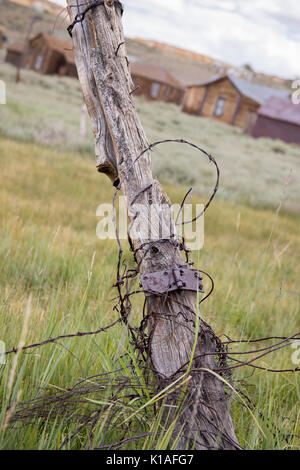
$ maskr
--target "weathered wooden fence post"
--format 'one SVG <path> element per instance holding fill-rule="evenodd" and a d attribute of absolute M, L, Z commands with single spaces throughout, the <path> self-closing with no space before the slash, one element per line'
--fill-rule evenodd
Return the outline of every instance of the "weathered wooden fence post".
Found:
<path fill-rule="evenodd" d="M 136 201 L 146 209 L 133 215 L 141 226 L 148 224 L 151 207 L 167 206 L 168 210 L 163 212 L 164 222 L 168 226 L 171 216 L 170 204 L 158 181 L 153 180 L 149 150 L 136 160 L 148 145 L 145 135 L 136 111 L 131 93 L 134 87 L 129 70 L 121 19 L 122 9 L 120 2 L 112 0 L 99 0 L 92 3 L 86 0 L 77 3 L 73 0 L 67 0 L 71 20 L 76 64 L 85 102 L 89 113 L 95 138 L 95 148 L 98 170 L 106 174 L 116 186 L 120 180 L 123 193 L 127 198 L 128 210 Z M 217 340 L 211 328 L 200 317 L 199 336 L 183 408 L 174 432 L 181 435 L 176 444 L 177 449 L 193 448 L 200 449 L 233 449 L 240 448 L 236 438 L 222 381 L 211 370 L 215 369 L 215 359 Z M 155 372 L 159 387 L 166 386 L 186 371 L 195 341 L 195 321 L 197 309 L 197 296 L 194 290 L 177 289 L 163 295 L 154 293 L 146 297 L 150 343 L 148 352 L 151 365 Z M 159 234 L 161 224 L 159 212 L 151 211 L 151 239 L 137 237 L 133 241 L 141 275 L 163 271 L 170 273 L 179 268 L 186 272 L 179 248 L 171 237 L 162 243 Z M 175 404 L 179 394 L 171 394 L 167 400 Z M 128 216 L 133 217 L 131 210 Z"/>

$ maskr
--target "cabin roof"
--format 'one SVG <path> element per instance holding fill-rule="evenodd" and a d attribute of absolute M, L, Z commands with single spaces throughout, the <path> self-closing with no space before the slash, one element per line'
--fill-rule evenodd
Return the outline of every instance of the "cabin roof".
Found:
<path fill-rule="evenodd" d="M 260 104 L 265 103 L 269 98 L 273 96 L 284 99 L 287 99 L 290 95 L 288 91 L 280 90 L 265 86 L 259 85 L 237 77 L 230 75 L 222 75 L 220 76 L 216 76 L 205 82 L 189 85 L 189 87 L 198 86 L 204 86 L 212 84 L 223 79 L 227 78 L 240 93 L 245 96 Z"/>
<path fill-rule="evenodd" d="M 183 85 L 170 74 L 164 67 L 157 65 L 138 63 L 134 63 L 130 65 L 131 74 L 141 76 L 148 79 L 152 81 L 163 83 L 178 89 L 182 90 L 184 89 Z"/>
<path fill-rule="evenodd" d="M 55 36 L 44 33 L 39 33 L 38 35 L 31 39 L 30 43 L 32 44 L 34 42 L 40 39 L 46 40 L 45 41 L 50 49 L 54 50 L 63 54 L 65 58 L 68 63 L 73 63 L 75 64 L 73 48 L 72 43 L 70 43 L 70 41 L 60 39 Z"/>
<path fill-rule="evenodd" d="M 15 42 L 8 46 L 7 50 L 20 53 L 23 53 L 24 49 L 24 43 L 20 42 Z"/>
<path fill-rule="evenodd" d="M 267 117 L 273 119 L 288 122 L 300 126 L 300 106 L 292 103 L 291 99 L 283 99 L 276 97 L 271 97 L 259 108 L 258 113 L 261 116 Z"/>

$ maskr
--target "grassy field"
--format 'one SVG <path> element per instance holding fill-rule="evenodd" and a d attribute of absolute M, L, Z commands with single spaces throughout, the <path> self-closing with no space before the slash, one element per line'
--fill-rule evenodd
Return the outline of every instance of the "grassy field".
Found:
<path fill-rule="evenodd" d="M 95 232 L 98 219 L 95 214 L 99 202 L 110 202 L 113 192 L 110 183 L 95 171 L 91 156 L 83 152 L 65 151 L 36 144 L 17 141 L 2 137 L 0 143 L 0 193 L 1 200 L 0 217 L 1 231 L 0 246 L 1 336 L 8 349 L 19 344 L 20 338 L 27 344 L 53 336 L 81 331 L 90 331 L 106 325 L 117 317 L 112 310 L 117 252 L 115 241 L 98 241 Z M 294 216 L 219 201 L 208 211 L 205 222 L 205 244 L 203 250 L 194 256 L 197 266 L 212 273 L 216 283 L 215 292 L 202 307 L 202 314 L 219 335 L 225 332 L 235 339 L 274 335 L 289 335 L 299 331 L 299 253 L 298 222 Z M 68 339 L 19 354 L 17 358 L 9 355 L 6 366 L 2 366 L 0 390 L 2 402 L 0 449 L 56 449 L 77 428 L 77 421 L 38 419 L 27 425 L 7 426 L 6 406 L 37 397 L 46 389 L 63 392 L 85 377 L 125 367 L 132 353 L 125 329 L 119 325 L 96 336 Z M 249 449 L 300 448 L 299 438 L 287 435 L 299 435 L 299 375 L 291 373 L 274 374 L 245 367 L 236 371 L 234 378 L 239 389 L 248 394 L 256 406 L 253 417 L 247 408 L 234 401 L 233 417 L 241 444 Z M 94 446 L 107 445 L 133 433 L 138 434 L 156 429 L 157 416 L 150 405 L 141 410 L 147 399 L 144 395 L 135 401 L 127 400 L 107 432 L 104 425 L 109 416 L 109 411 L 94 429 Z M 293 348 L 289 347 L 257 361 L 257 365 L 275 369 L 296 367 L 292 362 Z M 86 448 L 89 444 L 88 430 L 83 429 L 65 448 Z M 164 185 L 173 202 L 180 202 L 185 189 L 172 185 Z M 126 445 L 127 449 L 151 448 L 154 444 L 148 436 Z M 76 411 L 81 414 L 92 397 L 87 393 L 76 404 Z M 107 402 L 109 393 L 100 390 L 92 399 L 98 403 Z M 167 445 L 160 430 L 155 447 L 162 450 Z M 134 306 L 134 315 L 139 316 L 141 306 L 138 301 Z M 133 414 L 130 431 L 123 422 Z"/>
<path fill-rule="evenodd" d="M 239 128 L 182 113 L 179 107 L 161 102 L 150 102 L 136 98 L 136 105 L 150 142 L 167 138 L 184 138 L 192 141 L 214 155 L 220 165 L 221 173 L 221 183 L 217 198 L 248 205 L 254 207 L 276 209 L 282 201 L 282 211 L 299 212 L 300 184 L 300 151 L 298 146 L 268 139 L 257 139 L 244 135 Z M 87 151 L 93 156 L 93 137 L 89 127 L 84 140 L 79 139 L 79 119 L 82 99 L 78 81 L 70 78 L 49 76 L 42 76 L 30 71 L 22 71 L 22 83 L 14 84 L 15 68 L 3 62 L 0 67 L 0 78 L 7 83 L 7 104 L 1 108 L 0 135 L 24 141 L 35 142 L 71 150 Z M 208 197 L 213 187 L 215 178 L 213 167 L 194 150 L 186 146 L 170 144 L 157 148 L 153 151 L 153 174 L 165 183 L 192 187 L 204 198 Z"/>
<path fill-rule="evenodd" d="M 96 209 L 100 203 L 112 201 L 113 188 L 106 178 L 95 171 L 93 141 L 89 126 L 84 140 L 79 138 L 79 117 L 82 101 L 78 81 L 66 78 L 42 76 L 22 70 L 22 83 L 14 84 L 15 69 L 1 62 L 0 77 L 7 84 L 7 104 L 0 107 L 0 313 L 1 317 L 0 340 L 5 341 L 7 350 L 21 343 L 29 344 L 64 334 L 95 330 L 117 319 L 112 299 L 116 294 L 112 287 L 116 275 L 117 247 L 115 241 L 99 241 L 96 236 Z M 205 248 L 193 255 L 196 266 L 212 274 L 216 285 L 214 293 L 202 306 L 202 315 L 218 334 L 226 333 L 235 339 L 251 339 L 263 336 L 288 336 L 300 331 L 299 246 L 300 147 L 266 139 L 256 140 L 242 134 L 239 129 L 182 113 L 177 106 L 136 99 L 136 104 L 150 142 L 164 138 L 183 138 L 193 141 L 215 156 L 221 168 L 221 181 L 216 200 L 205 216 Z M 99 335 L 71 338 L 8 357 L 6 365 L 1 366 L 0 391 L 2 406 L 0 417 L 0 449 L 56 449 L 73 434 L 85 410 L 110 402 L 113 384 L 104 388 L 92 379 L 85 383 L 97 387 L 76 399 L 73 420 L 44 416 L 26 423 L 8 424 L 18 403 L 30 400 L 46 392 L 66 394 L 74 384 L 86 377 L 119 369 L 133 381 L 128 363 L 134 356 L 125 328 L 119 324 Z M 235 398 L 233 405 L 233 418 L 241 444 L 247 449 L 300 449 L 299 408 L 300 388 L 299 375 L 292 373 L 274 373 L 245 367 L 234 372 L 235 385 L 250 397 L 256 408 L 251 412 Z M 137 384 L 131 384 L 132 392 L 123 395 L 116 415 L 108 408 L 94 430 L 94 446 L 108 445 L 130 435 L 154 432 L 154 436 L 127 443 L 125 449 L 166 448 L 168 432 L 161 428 L 159 407 L 155 410 Z M 206 201 L 214 184 L 213 168 L 195 151 L 186 146 L 170 144 L 152 152 L 153 172 L 163 184 L 172 202 L 180 202 L 189 186 L 195 186 L 193 203 Z M 292 345 L 257 360 L 256 365 L 273 369 L 294 369 Z M 84 449 L 89 446 L 89 430 L 84 428 L 64 448 Z M 134 302 L 133 317 L 137 322 L 141 316 L 141 299 Z M 256 348 L 253 343 L 233 350 Z M 130 261 L 130 254 L 126 251 L 124 257 Z"/>

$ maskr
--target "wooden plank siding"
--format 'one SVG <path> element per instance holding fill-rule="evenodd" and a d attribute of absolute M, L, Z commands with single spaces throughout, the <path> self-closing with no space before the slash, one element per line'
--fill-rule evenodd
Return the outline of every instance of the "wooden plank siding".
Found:
<path fill-rule="evenodd" d="M 0 32 L 0 48 L 2 48 L 7 39 L 3 32 L 2 31 L 1 29 Z"/>
<path fill-rule="evenodd" d="M 26 68 L 31 69 L 42 74 L 54 74 L 65 75 L 73 77 L 77 77 L 77 72 L 73 54 L 69 43 L 43 33 L 41 33 L 31 40 L 26 50 L 23 66 Z"/>
<path fill-rule="evenodd" d="M 16 42 L 9 46 L 6 51 L 5 62 L 13 65 L 17 67 L 21 65 L 24 49 L 24 44 L 20 42 Z"/>
<path fill-rule="evenodd" d="M 59 62 L 62 62 L 62 54 L 55 50 L 50 48 L 47 43 L 43 37 L 37 37 L 31 41 L 30 48 L 27 55 L 26 60 L 25 66 L 42 74 L 53 74 L 58 72 L 59 66 Z"/>
<path fill-rule="evenodd" d="M 194 86 L 187 88 L 187 89 L 184 95 L 182 107 L 183 111 L 192 114 L 198 114 L 205 92 L 205 87 L 199 87 Z"/>
<path fill-rule="evenodd" d="M 258 111 L 258 117 L 251 133 L 253 137 L 265 137 L 275 139 L 280 139 L 288 143 L 294 143 L 300 145 L 300 107 L 294 104 L 292 98 L 284 99 L 277 97 L 270 97 L 260 108 Z"/>
<path fill-rule="evenodd" d="M 245 128 L 250 117 L 257 111 L 259 104 L 252 100 L 242 95 L 228 79 L 229 78 L 225 78 L 207 85 L 200 86 L 196 85 L 188 87 L 185 93 L 183 101 L 183 111 L 188 113 L 200 115 L 204 117 L 208 117 L 230 124 Z M 219 98 L 224 98 L 224 106 L 222 114 L 218 117 L 215 113 L 217 103 Z"/>
<path fill-rule="evenodd" d="M 152 100 L 160 100 L 177 104 L 181 103 L 183 96 L 183 91 L 175 88 L 165 83 L 148 79 L 145 77 L 134 75 L 132 75 L 133 81 L 135 85 L 140 87 L 133 93 L 136 95 L 144 96 Z M 153 96 L 153 85 L 157 84 L 157 95 Z"/>

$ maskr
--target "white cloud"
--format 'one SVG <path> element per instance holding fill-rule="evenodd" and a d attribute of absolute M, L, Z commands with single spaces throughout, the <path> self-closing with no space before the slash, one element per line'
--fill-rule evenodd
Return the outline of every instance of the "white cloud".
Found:
<path fill-rule="evenodd" d="M 123 0 L 125 10 L 123 19 L 125 34 L 130 37 L 139 36 L 144 38 L 153 39 L 191 49 L 237 65 L 249 63 L 257 70 L 287 77 L 299 75 L 300 39 L 300 4 L 299 0 L 253 0 L 249 1 L 239 0 Z M 65 5 L 65 0 L 59 0 L 61 4 Z"/>

